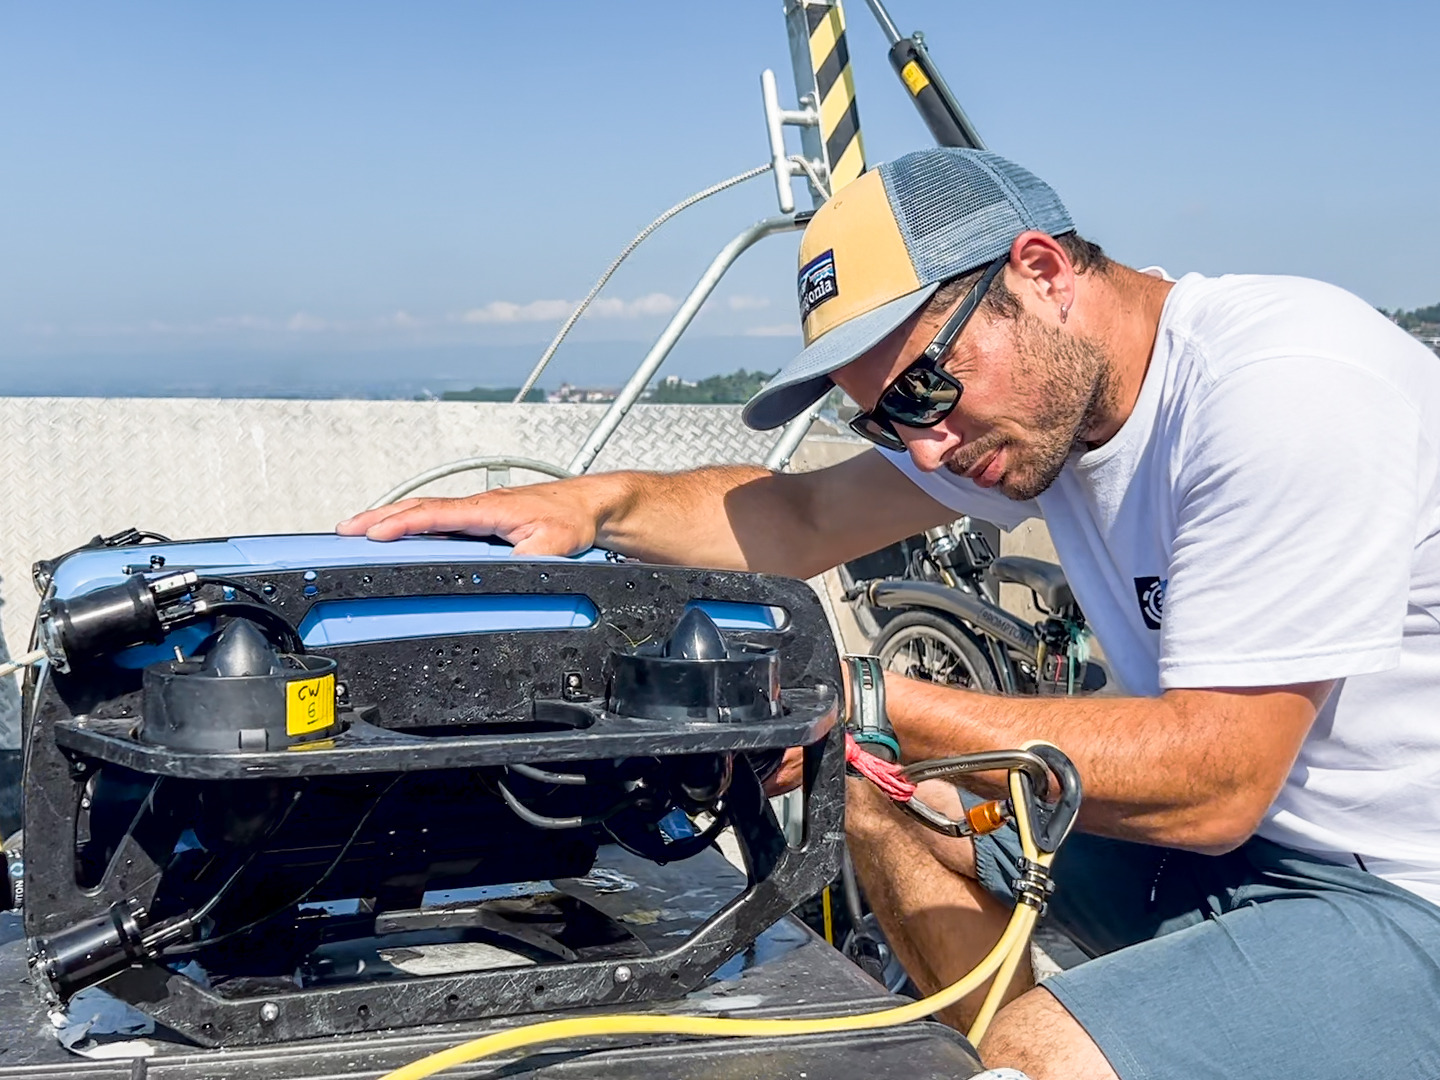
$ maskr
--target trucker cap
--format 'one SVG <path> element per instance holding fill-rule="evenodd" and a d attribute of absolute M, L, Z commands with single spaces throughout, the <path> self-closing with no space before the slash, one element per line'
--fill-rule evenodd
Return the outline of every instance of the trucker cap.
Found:
<path fill-rule="evenodd" d="M 832 388 L 831 374 L 878 344 L 923 305 L 942 283 L 971 271 L 1006 253 L 1017 235 L 1032 228 L 1056 237 L 1075 228 L 1057 193 L 1031 173 L 997 154 L 982 150 L 940 148 L 911 153 L 879 166 L 843 188 L 816 212 L 802 236 L 799 259 L 798 294 L 805 349 L 748 402 L 741 415 L 748 426 L 761 430 L 777 427 L 796 417 Z"/>

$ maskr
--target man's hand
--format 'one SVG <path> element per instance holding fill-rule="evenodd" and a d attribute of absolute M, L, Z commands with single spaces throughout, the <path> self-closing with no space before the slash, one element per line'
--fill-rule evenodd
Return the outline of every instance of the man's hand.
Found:
<path fill-rule="evenodd" d="M 335 527 L 341 535 L 364 535 L 371 539 L 386 541 L 421 533 L 458 533 L 475 536 L 494 536 L 513 545 L 517 555 L 571 555 L 595 546 L 598 528 L 597 511 L 584 496 L 584 488 L 565 482 L 499 489 L 461 498 L 408 499 L 356 515 Z"/>
<path fill-rule="evenodd" d="M 336 526 L 339 533 L 389 541 L 408 534 L 441 532 L 500 537 L 523 555 L 570 555 L 596 545 L 649 562 L 744 570 L 806 578 L 955 516 L 901 476 L 879 453 L 872 450 L 824 469 L 801 473 L 774 473 L 760 466 L 710 466 L 678 473 L 623 472 L 590 474 L 555 482 L 499 490 L 457 499 L 410 499 L 360 514 Z"/>
<path fill-rule="evenodd" d="M 800 787 L 803 779 L 803 747 L 791 747 L 786 750 L 780 767 L 764 784 L 764 793 L 771 798 L 785 794 Z"/>
<path fill-rule="evenodd" d="M 764 785 L 765 795 L 775 797 L 796 789 L 801 785 L 803 778 L 803 747 L 792 747 L 786 750 L 780 767 Z M 842 682 L 839 723 L 843 727 L 849 724 L 848 707 L 851 692 L 850 681 L 850 664 L 841 663 Z M 887 671 L 886 678 L 888 688 L 892 676 Z"/>

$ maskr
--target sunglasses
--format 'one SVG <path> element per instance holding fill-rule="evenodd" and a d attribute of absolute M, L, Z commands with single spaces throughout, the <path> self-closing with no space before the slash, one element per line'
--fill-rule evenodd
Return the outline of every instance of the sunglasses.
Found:
<path fill-rule="evenodd" d="M 963 385 L 940 366 L 944 356 L 975 312 L 992 283 L 1009 258 L 1008 253 L 995 259 L 945 322 L 919 359 L 904 369 L 882 392 L 873 408 L 859 412 L 850 422 L 851 429 L 857 434 L 886 449 L 903 452 L 907 447 L 894 427 L 929 428 L 942 423 L 955 408 L 963 392 Z"/>

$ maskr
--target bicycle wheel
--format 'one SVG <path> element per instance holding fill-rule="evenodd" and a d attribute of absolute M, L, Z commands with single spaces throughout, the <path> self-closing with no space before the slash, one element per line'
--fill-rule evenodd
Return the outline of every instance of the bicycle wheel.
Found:
<path fill-rule="evenodd" d="M 928 611 L 911 610 L 903 612 L 886 624 L 873 642 L 872 649 L 887 669 L 910 678 L 989 692 L 998 692 L 998 683 L 980 645 L 970 632 L 951 620 Z"/>

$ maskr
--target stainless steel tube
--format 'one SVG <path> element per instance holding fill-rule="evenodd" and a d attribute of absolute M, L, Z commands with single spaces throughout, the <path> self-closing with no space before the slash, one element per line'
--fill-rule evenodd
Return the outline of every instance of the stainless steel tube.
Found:
<path fill-rule="evenodd" d="M 467 458 L 440 465 L 407 480 L 388 491 L 367 508 L 373 509 L 395 502 L 432 481 L 467 471 L 482 469 L 515 469 L 534 472 L 559 479 L 567 477 L 569 473 L 555 465 L 534 459 L 519 457 L 492 457 Z"/>
<path fill-rule="evenodd" d="M 732 239 L 716 256 L 682 303 L 662 333 L 615 400 L 567 466 L 569 472 L 577 475 L 587 472 L 605 444 L 643 392 L 680 337 L 728 269 L 744 251 L 761 239 L 774 234 L 799 230 L 806 222 L 793 215 L 782 215 L 757 221 Z"/>
<path fill-rule="evenodd" d="M 868 5 L 879 23 L 889 45 L 892 46 L 899 42 L 902 36 L 880 0 L 867 0 Z"/>
<path fill-rule="evenodd" d="M 784 471 L 821 410 L 822 400 L 791 421 L 783 428 L 781 434 L 767 456 L 764 463 L 766 467 L 776 471 Z"/>

